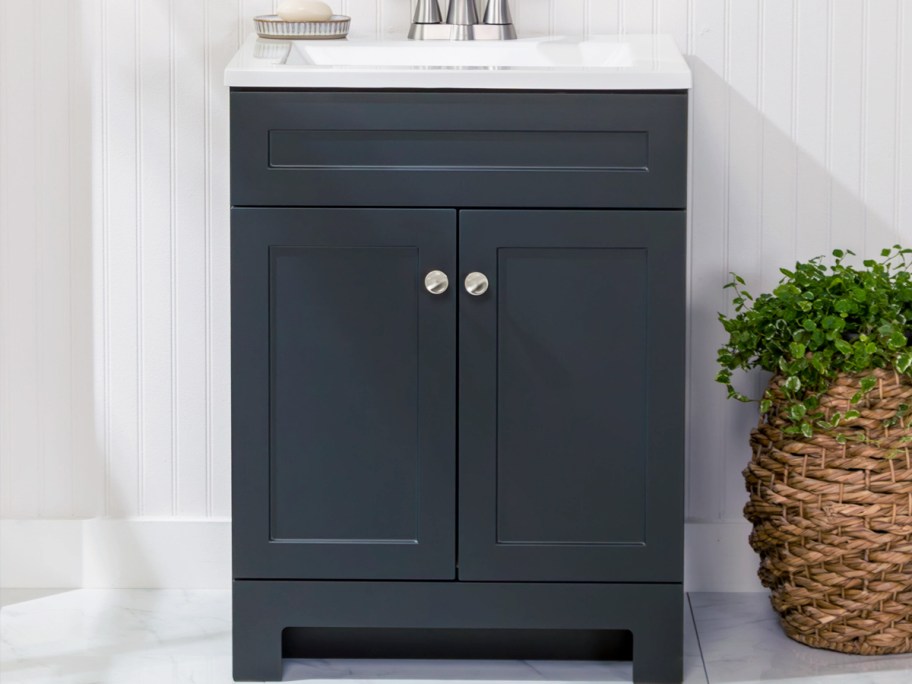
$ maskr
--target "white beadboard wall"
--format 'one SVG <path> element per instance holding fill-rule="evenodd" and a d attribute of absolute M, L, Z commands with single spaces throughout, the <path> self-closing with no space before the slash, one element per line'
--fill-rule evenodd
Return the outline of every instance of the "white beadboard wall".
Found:
<path fill-rule="evenodd" d="M 78 0 L 0 0 L 0 518 L 64 518 L 92 514 L 101 491 L 100 450 L 96 449 L 93 401 L 91 163 L 91 54 L 84 36 L 90 22 Z"/>
<path fill-rule="evenodd" d="M 148 520 L 225 520 L 229 514 L 228 111 L 221 70 L 251 26 L 250 17 L 272 10 L 273 0 L 0 0 L 0 517 L 10 519 L 107 517 Z M 868 255 L 898 241 L 912 246 L 912 4 L 900 0 L 511 0 L 520 35 L 661 32 L 673 35 L 696 75 L 692 106 L 688 366 L 687 515 L 693 524 L 740 522 L 744 496 L 740 473 L 750 454 L 745 441 L 755 411 L 728 401 L 713 381 L 715 352 L 723 337 L 715 313 L 728 307 L 721 288 L 731 269 L 743 274 L 758 290 L 776 282 L 779 266 L 842 246 Z M 414 3 L 407 0 L 334 0 L 336 10 L 352 15 L 357 35 L 396 34 L 406 31 Z M 699 533 L 723 545 L 744 542 L 737 534 Z M 761 377 L 745 378 L 745 386 L 760 389 Z"/>

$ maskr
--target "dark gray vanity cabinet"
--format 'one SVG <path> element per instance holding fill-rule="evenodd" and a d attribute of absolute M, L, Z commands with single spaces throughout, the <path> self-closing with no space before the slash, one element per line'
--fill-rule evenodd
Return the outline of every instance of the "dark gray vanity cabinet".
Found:
<path fill-rule="evenodd" d="M 495 644 L 508 656 L 536 657 L 520 647 L 547 648 L 546 657 L 597 657 L 631 637 L 635 681 L 680 681 L 683 595 L 683 417 L 686 93 L 271 92 L 234 90 L 232 94 L 232 301 L 234 660 L 237 680 L 280 680 L 283 655 L 329 656 L 355 654 L 490 656 Z M 449 286 L 427 287 L 425 277 L 436 270 L 446 275 Z"/>

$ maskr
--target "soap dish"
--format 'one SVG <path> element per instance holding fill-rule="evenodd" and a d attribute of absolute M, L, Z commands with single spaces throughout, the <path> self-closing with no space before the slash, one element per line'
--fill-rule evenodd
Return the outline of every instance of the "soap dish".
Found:
<path fill-rule="evenodd" d="M 261 38 L 282 39 L 302 39 L 321 40 L 342 39 L 346 37 L 349 31 L 351 21 L 350 17 L 342 15 L 333 15 L 330 19 L 321 21 L 307 21 L 291 22 L 285 21 L 276 15 L 262 15 L 254 18 L 257 33 Z"/>

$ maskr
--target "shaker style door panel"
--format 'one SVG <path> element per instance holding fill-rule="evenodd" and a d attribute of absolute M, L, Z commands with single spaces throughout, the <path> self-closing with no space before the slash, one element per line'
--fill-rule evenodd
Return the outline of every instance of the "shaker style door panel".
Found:
<path fill-rule="evenodd" d="M 450 210 L 242 209 L 233 209 L 232 245 L 234 473 L 234 561 L 236 578 L 328 579 L 453 579 L 455 574 L 455 292 L 433 295 L 424 287 L 425 274 L 436 269 L 455 277 L 456 215 Z"/>
<path fill-rule="evenodd" d="M 460 213 L 460 279 L 478 271 L 488 278 L 488 292 L 475 297 L 464 288 L 460 291 L 459 579 L 479 581 L 681 581 L 683 506 L 683 412 L 685 219 L 683 212 L 465 211 Z"/>

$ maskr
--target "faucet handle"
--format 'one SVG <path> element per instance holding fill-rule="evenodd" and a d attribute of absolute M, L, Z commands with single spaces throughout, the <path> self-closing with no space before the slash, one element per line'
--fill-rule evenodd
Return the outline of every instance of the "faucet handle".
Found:
<path fill-rule="evenodd" d="M 439 7 L 438 0 L 418 0 L 415 11 L 413 23 L 418 24 L 438 24 L 442 22 L 442 16 Z"/>
<path fill-rule="evenodd" d="M 487 6 L 484 15 L 483 23 L 494 25 L 510 25 L 513 23 L 508 0 L 488 0 Z"/>

